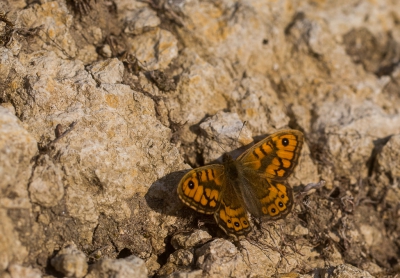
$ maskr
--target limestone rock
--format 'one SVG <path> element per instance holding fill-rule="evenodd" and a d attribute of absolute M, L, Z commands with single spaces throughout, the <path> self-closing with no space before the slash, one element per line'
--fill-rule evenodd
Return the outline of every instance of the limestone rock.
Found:
<path fill-rule="evenodd" d="M 129 49 L 129 53 L 136 57 L 140 62 L 147 70 L 151 70 L 164 69 L 168 66 L 173 59 L 177 57 L 178 52 L 177 41 L 174 35 L 169 32 L 165 30 L 159 29 L 153 30 L 128 39 Z"/>
<path fill-rule="evenodd" d="M 332 277 L 337 278 L 362 278 L 366 277 L 364 278 L 374 277 L 366 271 L 364 271 L 355 267 L 351 265 L 345 264 L 337 266 L 336 266 L 332 272 Z"/>
<path fill-rule="evenodd" d="M 126 15 L 125 19 L 125 27 L 124 32 L 129 34 L 138 35 L 151 30 L 158 26 L 160 24 L 160 20 L 157 16 L 156 12 L 146 7 L 133 11 Z"/>
<path fill-rule="evenodd" d="M 194 259 L 193 254 L 193 253 L 188 250 L 183 249 L 179 249 L 172 253 L 168 259 L 168 262 L 178 265 L 188 266 L 192 264 Z"/>
<path fill-rule="evenodd" d="M 117 260 L 107 259 L 103 259 L 102 261 L 98 262 L 91 267 L 88 274 L 84 277 L 91 278 L 98 277 L 103 278 L 110 276 L 120 278 L 126 278 L 130 277 L 147 278 L 147 270 L 144 261 L 137 257 L 132 255 L 126 258 Z"/>
<path fill-rule="evenodd" d="M 197 229 L 193 232 L 189 233 L 178 233 L 172 237 L 171 242 L 172 246 L 176 249 L 183 248 L 188 248 L 196 246 L 196 245 L 204 243 L 212 238 L 210 234 L 206 231 Z"/>
<path fill-rule="evenodd" d="M 66 246 L 61 250 L 57 254 L 54 258 L 51 259 L 51 263 L 53 267 L 67 277 L 76 277 L 80 278 L 86 275 L 88 269 L 88 265 L 86 261 L 87 259 L 84 253 L 77 249 L 76 244 L 71 244 Z"/>
<path fill-rule="evenodd" d="M 220 277 L 230 273 L 230 276 L 237 277 L 242 277 L 247 276 L 250 272 L 249 268 L 244 261 L 242 255 L 232 243 L 226 240 L 222 239 L 217 239 L 207 244 L 196 250 L 196 255 L 197 259 L 196 263 L 196 267 L 202 269 L 204 274 L 208 275 L 210 277 Z"/>
<path fill-rule="evenodd" d="M 14 229 L 13 221 L 7 216 L 7 211 L 4 209 L 0 209 L 1 222 L 0 229 L 2 236 L 0 239 L 0 272 L 4 271 L 13 263 L 22 263 L 26 258 L 28 254 L 28 250 L 26 248 L 21 242 L 18 237 L 18 235 Z M 17 270 L 19 269 L 19 266 L 16 266 Z"/>
<path fill-rule="evenodd" d="M 54 206 L 63 198 L 64 194 L 64 186 L 61 180 L 61 174 L 59 169 L 54 164 L 47 155 L 43 155 L 45 156 L 40 157 L 36 163 L 31 182 L 30 181 L 29 188 L 30 198 L 32 202 L 37 203 L 45 207 L 50 207 Z"/>
<path fill-rule="evenodd" d="M 204 159 L 206 164 L 219 158 L 226 152 L 229 152 L 235 149 L 235 146 L 246 146 L 253 142 L 252 135 L 250 130 L 240 119 L 236 113 L 232 113 L 218 112 L 217 114 L 207 119 L 199 126 L 203 135 L 198 138 L 199 145 L 202 146 Z"/>
<path fill-rule="evenodd" d="M 37 269 L 29 267 L 25 267 L 20 265 L 15 264 L 11 264 L 13 265 L 10 265 L 6 273 L 3 277 L 8 278 L 18 278 L 22 277 L 31 278 L 39 278 L 43 277 L 41 271 Z"/>
<path fill-rule="evenodd" d="M 376 167 L 377 167 L 376 171 L 381 173 L 385 173 L 390 179 L 394 180 L 398 180 L 400 177 L 400 170 L 399 157 L 398 153 L 400 145 L 400 135 L 395 134 L 392 136 L 390 136 L 388 141 L 381 147 L 381 151 L 378 154 L 376 160 Z"/>
<path fill-rule="evenodd" d="M 30 208 L 30 203 L 28 200 L 28 193 L 26 186 L 31 174 L 33 164 L 32 159 L 38 152 L 37 143 L 33 136 L 23 128 L 22 124 L 15 115 L 11 114 L 6 108 L 0 106 L 0 176 L 2 177 L 0 180 L 0 189 L 2 193 L 0 196 L 0 206 L 3 208 Z"/>
<path fill-rule="evenodd" d="M 122 81 L 123 73 L 124 70 L 122 62 L 121 62 L 117 59 L 110 59 L 105 61 L 97 62 L 95 63 L 88 68 L 96 81 L 100 83 L 105 83 L 112 84 L 119 83 Z"/>

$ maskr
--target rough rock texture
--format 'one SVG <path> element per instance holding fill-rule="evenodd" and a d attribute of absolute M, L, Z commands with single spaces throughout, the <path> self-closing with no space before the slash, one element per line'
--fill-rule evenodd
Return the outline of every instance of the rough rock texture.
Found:
<path fill-rule="evenodd" d="M 0 203 L 0 217 L 1 221 L 0 230 L 0 272 L 4 271 L 10 267 L 13 266 L 9 271 L 10 274 L 20 272 L 18 264 L 22 264 L 27 258 L 29 251 L 29 247 L 23 241 L 19 235 L 21 229 L 25 234 L 31 231 L 26 229 L 33 216 L 31 213 L 32 207 L 27 188 L 32 171 L 33 164 L 32 159 L 38 152 L 37 143 L 33 136 L 23 128 L 22 124 L 15 115 L 11 114 L 9 110 L 0 105 L 0 190 L 1 194 Z"/>
<path fill-rule="evenodd" d="M 119 260 L 114 260 L 106 258 L 92 265 L 89 273 L 84 277 L 91 278 L 104 278 L 108 277 L 125 278 L 133 277 L 142 278 L 147 278 L 147 270 L 144 261 L 137 257 L 133 255 L 130 256 Z"/>
<path fill-rule="evenodd" d="M 78 250 L 77 249 L 76 245 L 72 243 L 67 245 L 63 249 L 58 252 L 56 256 L 51 259 L 51 264 L 56 270 L 62 274 L 67 277 L 82 277 L 86 275 L 88 269 L 88 265 L 86 261 L 87 259 L 85 255 L 82 251 Z"/>
<path fill-rule="evenodd" d="M 0 5 L 0 277 L 107 277 L 109 272 L 116 277 L 272 277 L 394 277 L 400 270 L 400 2 L 388 0 L 376 1 L 233 1 L 229 0 L 207 1 L 64 0 L 48 1 L 4 0 Z M 219 161 L 225 151 L 236 157 L 253 143 L 276 131 L 285 128 L 299 129 L 305 134 L 305 142 L 298 166 L 288 181 L 295 191 L 295 207 L 286 219 L 266 223 L 253 220 L 254 228 L 246 239 L 232 243 L 216 225 L 213 217 L 197 213 L 182 204 L 176 194 L 177 185 L 188 169 Z"/>

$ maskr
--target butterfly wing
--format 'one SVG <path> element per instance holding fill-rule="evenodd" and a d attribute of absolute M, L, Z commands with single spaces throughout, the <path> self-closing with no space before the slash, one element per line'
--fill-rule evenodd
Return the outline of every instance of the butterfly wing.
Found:
<path fill-rule="evenodd" d="M 298 161 L 303 143 L 303 134 L 295 130 L 283 130 L 271 135 L 258 143 L 249 149 L 236 160 L 237 167 L 241 167 L 242 179 L 240 183 L 242 195 L 247 208 L 252 215 L 269 219 L 277 219 L 285 217 L 291 211 L 293 204 L 293 196 L 292 189 L 288 186 L 284 184 L 284 180 L 292 173 Z"/>
<path fill-rule="evenodd" d="M 237 194 L 231 183 L 228 181 L 222 197 L 220 206 L 214 215 L 215 220 L 221 229 L 225 231 L 225 233 L 232 237 L 236 239 L 236 240 L 245 236 L 251 231 L 251 228 L 248 217 L 248 214 L 243 203 Z"/>
<path fill-rule="evenodd" d="M 181 180 L 178 186 L 177 190 L 179 198 L 187 205 L 196 211 L 207 214 L 212 214 L 219 208 L 222 192 L 224 189 L 225 184 L 224 171 L 224 166 L 216 164 L 217 165 L 210 165 L 194 169 L 188 172 Z"/>
<path fill-rule="evenodd" d="M 272 180 L 259 176 L 251 175 L 253 176 L 244 176 L 245 181 L 241 184 L 241 188 L 243 199 L 246 204 L 246 207 L 253 216 L 266 219 L 267 220 L 272 219 L 276 220 L 277 219 L 283 218 L 291 211 L 293 204 L 293 193 L 291 188 L 282 182 Z"/>
<path fill-rule="evenodd" d="M 294 130 L 284 130 L 273 134 L 262 140 L 242 154 L 237 160 L 245 171 L 257 173 L 258 175 L 272 180 L 281 181 L 285 180 L 293 171 L 298 162 L 303 143 L 303 135 L 300 131 Z"/>

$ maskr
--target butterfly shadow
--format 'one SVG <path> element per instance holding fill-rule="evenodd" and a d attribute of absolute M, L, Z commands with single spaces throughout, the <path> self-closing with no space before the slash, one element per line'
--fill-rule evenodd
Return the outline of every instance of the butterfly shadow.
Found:
<path fill-rule="evenodd" d="M 167 215 L 177 216 L 179 211 L 185 206 L 180 200 L 177 194 L 177 187 L 181 178 L 191 169 L 186 169 L 188 170 L 183 170 L 169 173 L 160 179 L 156 180 L 150 187 L 145 195 L 145 199 L 149 207 L 155 211 L 162 214 Z"/>

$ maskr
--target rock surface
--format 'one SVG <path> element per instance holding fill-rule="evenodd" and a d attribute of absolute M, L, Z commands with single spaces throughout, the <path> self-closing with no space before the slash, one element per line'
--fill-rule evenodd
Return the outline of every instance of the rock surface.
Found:
<path fill-rule="evenodd" d="M 400 269 L 400 186 L 400 1 L 230 1 L 127 1 L 45 1 L 6 0 L 0 2 L 0 252 L 0 277 L 106 277 L 111 273 L 116 277 L 245 277 L 390 277 Z M 236 157 L 250 145 L 279 129 L 300 129 L 306 137 L 298 166 L 288 180 L 295 194 L 294 208 L 286 219 L 268 222 L 252 221 L 254 228 L 247 238 L 231 243 L 212 217 L 198 213 L 182 204 L 176 193 L 178 182 L 190 168 L 218 162 L 225 151 Z"/>
<path fill-rule="evenodd" d="M 137 257 L 133 255 L 119 260 L 114 260 L 106 258 L 92 265 L 88 274 L 84 277 L 91 278 L 113 277 L 120 278 L 126 278 L 133 277 L 144 278 L 148 277 L 147 274 L 147 270 L 144 261 Z"/>
<path fill-rule="evenodd" d="M 84 253 L 77 249 L 76 245 L 72 243 L 66 246 L 58 252 L 56 256 L 51 259 L 51 264 L 57 271 L 61 273 L 66 277 L 76 277 L 80 278 L 86 275 L 88 269 L 88 265 L 86 261 L 87 259 Z"/>

